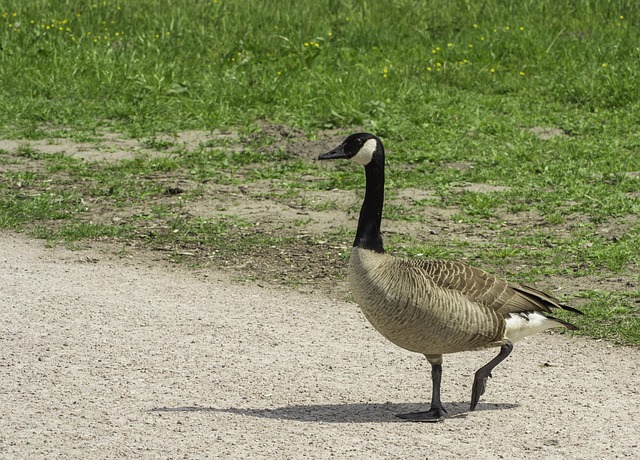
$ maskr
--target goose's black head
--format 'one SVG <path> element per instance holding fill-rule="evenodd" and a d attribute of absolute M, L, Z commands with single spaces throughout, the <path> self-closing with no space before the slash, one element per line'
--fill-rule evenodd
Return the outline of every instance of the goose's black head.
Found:
<path fill-rule="evenodd" d="M 355 133 L 346 138 L 344 142 L 332 150 L 319 156 L 318 160 L 341 159 L 349 159 L 361 165 L 366 166 L 373 162 L 383 163 L 384 159 L 384 152 L 381 140 L 375 135 L 368 133 Z"/>

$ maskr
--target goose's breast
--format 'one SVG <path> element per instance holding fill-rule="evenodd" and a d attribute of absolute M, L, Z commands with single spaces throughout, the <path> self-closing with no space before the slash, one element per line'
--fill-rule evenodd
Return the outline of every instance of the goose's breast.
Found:
<path fill-rule="evenodd" d="M 442 354 L 500 345 L 504 336 L 504 319 L 490 310 L 478 306 L 459 293 L 439 288 L 418 266 L 404 263 L 390 256 L 360 249 L 353 249 L 349 267 L 349 278 L 354 298 L 373 327 L 390 341 L 403 348 L 425 354 Z"/>

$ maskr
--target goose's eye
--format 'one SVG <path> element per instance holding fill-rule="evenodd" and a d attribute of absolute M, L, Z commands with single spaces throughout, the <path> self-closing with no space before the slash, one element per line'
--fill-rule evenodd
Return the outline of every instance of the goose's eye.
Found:
<path fill-rule="evenodd" d="M 361 147 L 363 144 L 363 140 L 359 138 L 355 140 L 355 143 L 357 147 Z"/>

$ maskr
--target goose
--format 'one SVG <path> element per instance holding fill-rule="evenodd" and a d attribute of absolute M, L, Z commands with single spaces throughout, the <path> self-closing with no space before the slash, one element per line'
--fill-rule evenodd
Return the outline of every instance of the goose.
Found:
<path fill-rule="evenodd" d="M 396 345 L 410 351 L 423 354 L 431 365 L 432 396 L 429 410 L 398 415 L 401 419 L 419 422 L 438 422 L 445 419 L 447 412 L 442 403 L 440 391 L 442 372 L 443 355 L 453 353 L 499 347 L 499 353 L 475 373 L 472 389 L 470 411 L 474 410 L 485 391 L 487 379 L 492 376 L 492 370 L 512 352 L 514 343 L 527 336 L 551 328 L 560 327 L 575 330 L 576 326 L 548 314 L 555 308 L 582 314 L 579 310 L 563 304 L 551 296 L 534 288 L 504 280 L 482 270 L 457 261 L 398 258 L 385 253 L 381 232 L 381 223 L 384 197 L 385 159 L 383 143 L 377 136 L 369 133 L 357 133 L 349 136 L 334 149 L 319 156 L 318 160 L 349 159 L 364 167 L 366 180 L 365 195 L 349 260 L 349 282 L 353 297 L 366 318 L 381 335 Z"/>

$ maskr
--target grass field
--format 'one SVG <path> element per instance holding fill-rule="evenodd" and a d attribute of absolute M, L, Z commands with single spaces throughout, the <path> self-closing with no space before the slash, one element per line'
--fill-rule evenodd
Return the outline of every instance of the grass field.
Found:
<path fill-rule="evenodd" d="M 427 234 L 430 222 L 423 209 L 450 210 L 450 224 L 471 232 L 490 231 L 490 240 L 470 242 L 455 232 L 431 240 L 419 231 L 387 237 L 390 251 L 411 256 L 459 257 L 524 282 L 542 282 L 549 277 L 569 279 L 583 287 L 565 299 L 578 302 L 589 315 L 582 321 L 585 333 L 625 343 L 640 344 L 640 90 L 640 5 L 633 1 L 520 1 L 513 5 L 498 1 L 337 1 L 299 2 L 197 1 L 4 1 L 0 6 L 0 139 L 19 141 L 19 148 L 0 151 L 0 226 L 55 240 L 78 241 L 95 237 L 115 241 L 133 239 L 147 246 L 200 247 L 232 260 L 265 248 L 290 248 L 300 243 L 292 232 L 261 233 L 249 218 L 230 215 L 214 221 L 191 216 L 184 209 L 204 198 L 211 183 L 245 187 L 269 183 L 268 190 L 258 190 L 252 198 L 322 210 L 356 211 L 328 201 L 313 202 L 307 197 L 333 188 L 359 190 L 363 185 L 362 173 L 347 164 L 325 169 L 280 147 L 263 127 L 280 125 L 299 130 L 311 141 L 327 129 L 366 129 L 384 138 L 389 152 L 389 196 L 404 190 L 427 190 L 424 198 L 387 205 L 386 218 L 397 223 L 422 223 Z M 93 142 L 108 130 L 141 141 L 146 150 L 169 153 L 115 162 L 86 162 L 61 154 L 46 154 L 32 146 L 39 140 L 69 139 L 74 142 Z M 192 149 L 180 148 L 162 135 L 211 129 L 236 132 L 237 138 L 219 140 Z M 189 184 L 177 203 L 162 180 L 178 178 Z M 352 229 L 338 229 L 324 238 L 339 247 Z M 140 228 L 152 220 L 158 229 L 141 235 Z M 118 220 L 96 218 L 101 214 L 118 216 Z M 468 184 L 484 184 L 485 190 L 475 189 Z"/>

